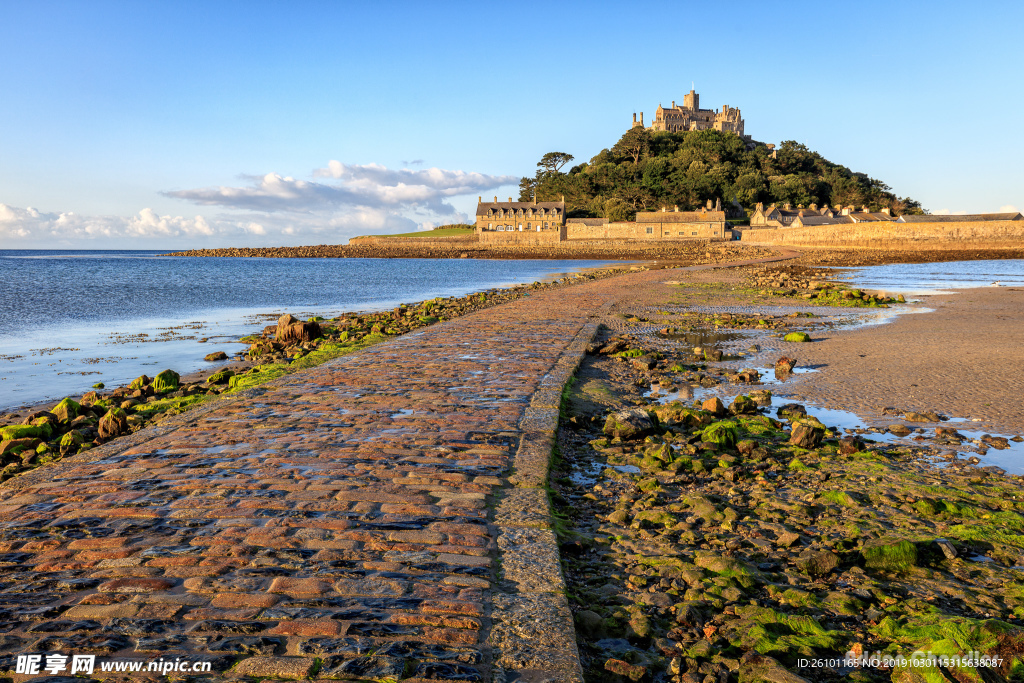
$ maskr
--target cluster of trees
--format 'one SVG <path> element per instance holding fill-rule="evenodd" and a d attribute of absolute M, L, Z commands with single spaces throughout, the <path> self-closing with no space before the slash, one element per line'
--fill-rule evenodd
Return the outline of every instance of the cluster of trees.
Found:
<path fill-rule="evenodd" d="M 676 206 L 683 210 L 694 210 L 709 200 L 721 199 L 724 207 L 739 217 L 744 210 L 748 216 L 757 202 L 799 205 L 867 205 L 873 212 L 888 206 L 894 214 L 923 213 L 920 203 L 908 197 L 900 198 L 885 183 L 834 163 L 794 141 L 784 141 L 775 153 L 762 143 L 749 144 L 733 133 L 710 130 L 683 132 L 654 132 L 638 126 L 629 130 L 611 149 L 604 149 L 589 161 L 562 171 L 574 158 L 567 153 L 549 152 L 542 157 L 535 176 L 521 179 L 519 201 L 553 201 L 564 195 L 569 217 L 607 217 L 613 220 L 629 220 L 638 212 Z"/>

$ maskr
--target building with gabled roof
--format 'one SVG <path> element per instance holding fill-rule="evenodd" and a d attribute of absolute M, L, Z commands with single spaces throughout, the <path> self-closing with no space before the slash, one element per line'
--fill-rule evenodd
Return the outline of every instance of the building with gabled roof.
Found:
<path fill-rule="evenodd" d="M 905 223 L 960 222 L 1010 221 L 1017 221 L 1024 220 L 1024 217 L 1020 212 L 1014 213 L 963 214 L 953 215 L 904 215 L 899 217 L 898 222 Z"/>

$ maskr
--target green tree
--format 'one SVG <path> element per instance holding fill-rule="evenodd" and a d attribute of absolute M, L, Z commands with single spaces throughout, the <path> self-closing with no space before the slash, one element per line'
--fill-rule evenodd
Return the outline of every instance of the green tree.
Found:
<path fill-rule="evenodd" d="M 541 159 L 537 164 L 539 169 L 538 174 L 543 173 L 558 173 L 562 167 L 575 158 L 570 154 L 559 152 L 550 152 L 543 155 Z"/>
<path fill-rule="evenodd" d="M 612 149 L 613 154 L 622 157 L 630 158 L 635 165 L 648 153 L 651 141 L 651 133 L 645 128 L 637 126 L 632 128 L 624 134 Z"/>

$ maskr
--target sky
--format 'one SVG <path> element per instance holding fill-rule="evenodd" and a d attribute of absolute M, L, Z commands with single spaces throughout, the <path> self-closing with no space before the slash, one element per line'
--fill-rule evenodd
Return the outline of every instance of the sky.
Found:
<path fill-rule="evenodd" d="M 649 122 L 657 105 L 681 100 L 693 82 L 704 108 L 740 107 L 748 135 L 764 143 L 796 140 L 855 171 L 868 173 L 937 214 L 1024 209 L 1024 60 L 1020 48 L 1024 2 L 673 2 L 648 5 L 619 2 L 189 2 L 0 0 L 0 248 L 157 249 L 342 243 L 354 235 L 406 232 L 470 219 L 479 196 L 518 196 L 518 182 L 547 151 L 567 152 L 583 162 L 614 143 L 641 110 Z"/>

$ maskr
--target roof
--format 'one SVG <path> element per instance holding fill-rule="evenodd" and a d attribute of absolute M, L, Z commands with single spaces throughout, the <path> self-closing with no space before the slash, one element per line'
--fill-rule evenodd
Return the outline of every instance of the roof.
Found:
<path fill-rule="evenodd" d="M 960 215 L 904 215 L 899 218 L 899 222 L 907 223 L 928 222 L 963 222 L 986 221 L 1009 221 L 1024 220 L 1021 213 L 1015 213 L 966 214 Z"/>
<path fill-rule="evenodd" d="M 802 226 L 830 225 L 850 223 L 854 221 L 848 216 L 844 216 L 838 215 L 833 217 L 823 216 L 806 216 L 798 218 Z"/>
<path fill-rule="evenodd" d="M 545 209 L 549 210 L 554 209 L 564 212 L 565 205 L 564 201 L 550 202 L 536 202 L 529 201 L 527 202 L 479 202 L 476 211 L 476 215 L 486 215 L 489 209 L 498 210 L 514 210 Z"/>
<path fill-rule="evenodd" d="M 893 221 L 894 219 L 891 215 L 880 212 L 853 212 L 848 215 L 856 222 L 868 222 Z"/>
<path fill-rule="evenodd" d="M 683 223 L 706 222 L 724 222 L 726 219 L 724 211 L 709 211 L 677 212 L 676 211 L 638 212 L 636 216 L 636 222 L 643 223 Z"/>
<path fill-rule="evenodd" d="M 608 218 L 571 218 L 566 220 L 566 224 L 579 224 L 591 226 L 605 225 L 610 222 Z"/>

